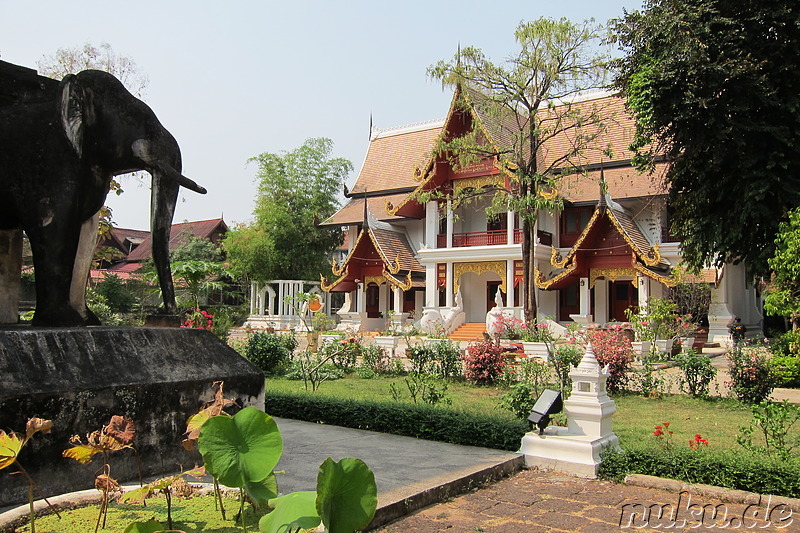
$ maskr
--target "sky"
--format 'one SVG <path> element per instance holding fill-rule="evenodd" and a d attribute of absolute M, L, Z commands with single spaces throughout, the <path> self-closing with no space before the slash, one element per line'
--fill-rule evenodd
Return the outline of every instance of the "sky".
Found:
<path fill-rule="evenodd" d="M 181 146 L 184 174 L 209 190 L 204 196 L 182 188 L 174 222 L 224 218 L 229 225 L 251 221 L 258 167 L 247 160 L 263 152 L 278 153 L 294 149 L 311 137 L 329 137 L 334 143 L 333 156 L 349 159 L 355 168 L 346 183 L 352 186 L 367 154 L 371 116 L 374 126 L 381 129 L 445 118 L 453 92 L 427 77 L 425 69 L 439 60 L 452 58 L 459 46 L 479 46 L 491 60 L 500 61 L 518 51 L 513 35 L 517 23 L 543 17 L 606 21 L 642 7 L 642 0 L 479 1 L 473 0 L 371 0 L 228 0 L 140 0 L 136 2 L 39 0 L 35 2 L 0 0 L 0 60 L 36 69 L 36 62 L 62 48 L 79 48 L 85 43 L 109 43 L 116 54 L 131 57 L 150 81 L 142 97 Z M 149 178 L 123 179 L 124 195 L 107 199 L 118 228 L 149 229 Z"/>

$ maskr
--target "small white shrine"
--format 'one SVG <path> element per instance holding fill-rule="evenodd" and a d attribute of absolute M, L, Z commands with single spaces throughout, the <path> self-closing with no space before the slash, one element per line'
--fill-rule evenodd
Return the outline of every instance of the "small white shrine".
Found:
<path fill-rule="evenodd" d="M 520 451 L 525 457 L 526 465 L 564 472 L 587 478 L 596 478 L 601 459 L 600 454 L 605 447 L 619 447 L 618 437 L 612 431 L 612 416 L 616 409 L 615 402 L 607 395 L 606 382 L 609 374 L 607 369 L 601 369 L 590 343 L 581 361 L 569 374 L 573 382 L 572 393 L 563 404 L 568 421 L 568 427 L 549 426 L 540 435 L 538 431 L 529 432 L 523 437 Z"/>

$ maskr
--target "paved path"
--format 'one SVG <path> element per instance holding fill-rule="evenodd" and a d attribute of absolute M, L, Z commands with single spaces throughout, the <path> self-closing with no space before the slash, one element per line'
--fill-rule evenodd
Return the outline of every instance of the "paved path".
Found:
<path fill-rule="evenodd" d="M 626 530 L 655 532 L 659 531 L 746 530 L 800 532 L 800 514 L 784 505 L 775 505 L 770 501 L 747 503 L 724 503 L 712 497 L 594 480 L 579 479 L 566 475 L 535 470 L 527 470 L 502 481 L 444 503 L 426 508 L 376 530 L 382 533 L 446 532 L 451 533 L 473 532 L 502 533 L 584 532 L 591 533 L 618 532 Z"/>

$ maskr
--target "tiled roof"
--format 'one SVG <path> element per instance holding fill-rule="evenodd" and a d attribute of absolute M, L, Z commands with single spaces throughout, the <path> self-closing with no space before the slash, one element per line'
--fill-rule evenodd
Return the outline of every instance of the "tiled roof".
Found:
<path fill-rule="evenodd" d="M 364 197 L 351 197 L 347 204 L 328 219 L 319 224 L 319 226 L 331 226 L 354 225 L 362 223 L 364 219 Z M 389 194 L 380 196 L 368 197 L 367 202 L 369 212 L 379 220 L 384 221 L 398 220 L 404 218 L 396 215 L 388 215 L 385 208 L 387 200 L 395 205 L 399 203 L 408 196 L 408 192 L 404 193 Z"/>
<path fill-rule="evenodd" d="M 398 129 L 397 133 L 387 130 L 374 136 L 370 142 L 366 158 L 351 192 L 355 194 L 364 192 L 389 191 L 393 189 L 413 188 L 418 185 L 414 178 L 415 169 L 427 163 L 426 155 L 432 150 L 442 129 L 442 122 L 438 121 L 420 125 L 415 128 Z"/>
<path fill-rule="evenodd" d="M 170 235 L 169 250 L 173 250 L 178 247 L 186 243 L 190 237 L 206 238 L 214 241 L 213 237 L 218 233 L 223 233 L 229 229 L 222 218 L 203 221 L 181 223 L 172 225 Z M 140 262 L 152 256 L 152 239 L 149 234 L 148 237 L 132 252 L 127 256 L 127 261 L 132 262 Z"/>
<path fill-rule="evenodd" d="M 620 166 L 616 168 L 606 168 L 602 170 L 610 195 L 617 200 L 667 194 L 664 178 L 666 163 L 659 163 L 656 167 L 653 175 L 641 174 L 634 168 L 630 166 Z M 559 191 L 566 201 L 575 203 L 588 202 L 595 203 L 600 199 L 599 186 L 601 172 L 600 169 L 595 169 L 583 174 L 566 176 L 560 180 Z"/>
<path fill-rule="evenodd" d="M 416 258 L 406 237 L 401 233 L 389 230 L 376 228 L 369 228 L 380 254 L 384 259 L 385 264 L 389 266 L 395 265 L 395 259 L 399 263 L 400 271 L 425 272 L 425 269 Z"/>

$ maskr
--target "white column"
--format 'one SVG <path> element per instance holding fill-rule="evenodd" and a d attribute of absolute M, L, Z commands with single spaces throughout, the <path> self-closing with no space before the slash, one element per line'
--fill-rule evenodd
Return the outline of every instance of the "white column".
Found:
<path fill-rule="evenodd" d="M 356 288 L 357 294 L 357 313 L 365 313 L 365 299 L 366 287 L 363 282 L 359 284 L 357 290 Z"/>
<path fill-rule="evenodd" d="M 438 220 L 439 217 L 438 212 L 438 202 L 434 201 L 429 201 L 426 205 L 425 234 L 425 243 L 429 249 L 433 249 L 437 248 Z"/>
<path fill-rule="evenodd" d="M 447 248 L 451 248 L 453 245 L 453 225 L 454 221 L 452 205 L 452 200 L 448 198 L 447 202 L 446 225 L 446 244 Z"/>
<path fill-rule="evenodd" d="M 587 317 L 590 313 L 590 291 L 589 282 L 588 278 L 580 278 L 579 287 L 579 298 L 580 314 Z"/>
<path fill-rule="evenodd" d="M 599 279 L 595 281 L 594 296 L 595 321 L 601 324 L 608 322 L 609 318 L 608 313 L 608 290 L 609 284 L 607 280 L 601 280 Z M 588 314 L 588 310 L 587 312 L 584 314 Z"/>
<path fill-rule="evenodd" d="M 507 244 L 513 244 L 514 242 L 515 215 L 515 214 L 511 209 L 507 213 Z"/>
<path fill-rule="evenodd" d="M 403 291 L 398 287 L 392 287 L 393 294 L 394 300 L 394 308 L 395 314 L 399 316 L 403 311 Z"/>
<path fill-rule="evenodd" d="M 257 300 L 258 290 L 258 286 L 257 282 L 251 282 L 251 299 L 250 314 L 252 315 L 257 314 L 258 304 Z"/>
<path fill-rule="evenodd" d="M 507 282 L 506 307 L 515 307 L 516 303 L 514 300 L 514 277 L 515 273 L 514 268 L 514 259 L 507 259 L 507 270 L 506 274 Z"/>
<path fill-rule="evenodd" d="M 453 292 L 454 288 L 453 271 L 453 263 L 448 262 L 446 272 L 446 307 L 453 307 L 454 303 L 454 296 Z M 452 241 L 452 232 L 448 230 L 449 239 L 451 245 Z"/>
<path fill-rule="evenodd" d="M 438 305 L 437 298 L 438 281 L 437 264 L 428 264 L 426 267 L 425 300 L 424 307 L 435 307 Z"/>
<path fill-rule="evenodd" d="M 646 276 L 639 275 L 637 280 L 638 288 L 638 298 L 639 314 L 643 314 L 647 306 L 647 303 L 650 298 L 650 281 Z"/>

